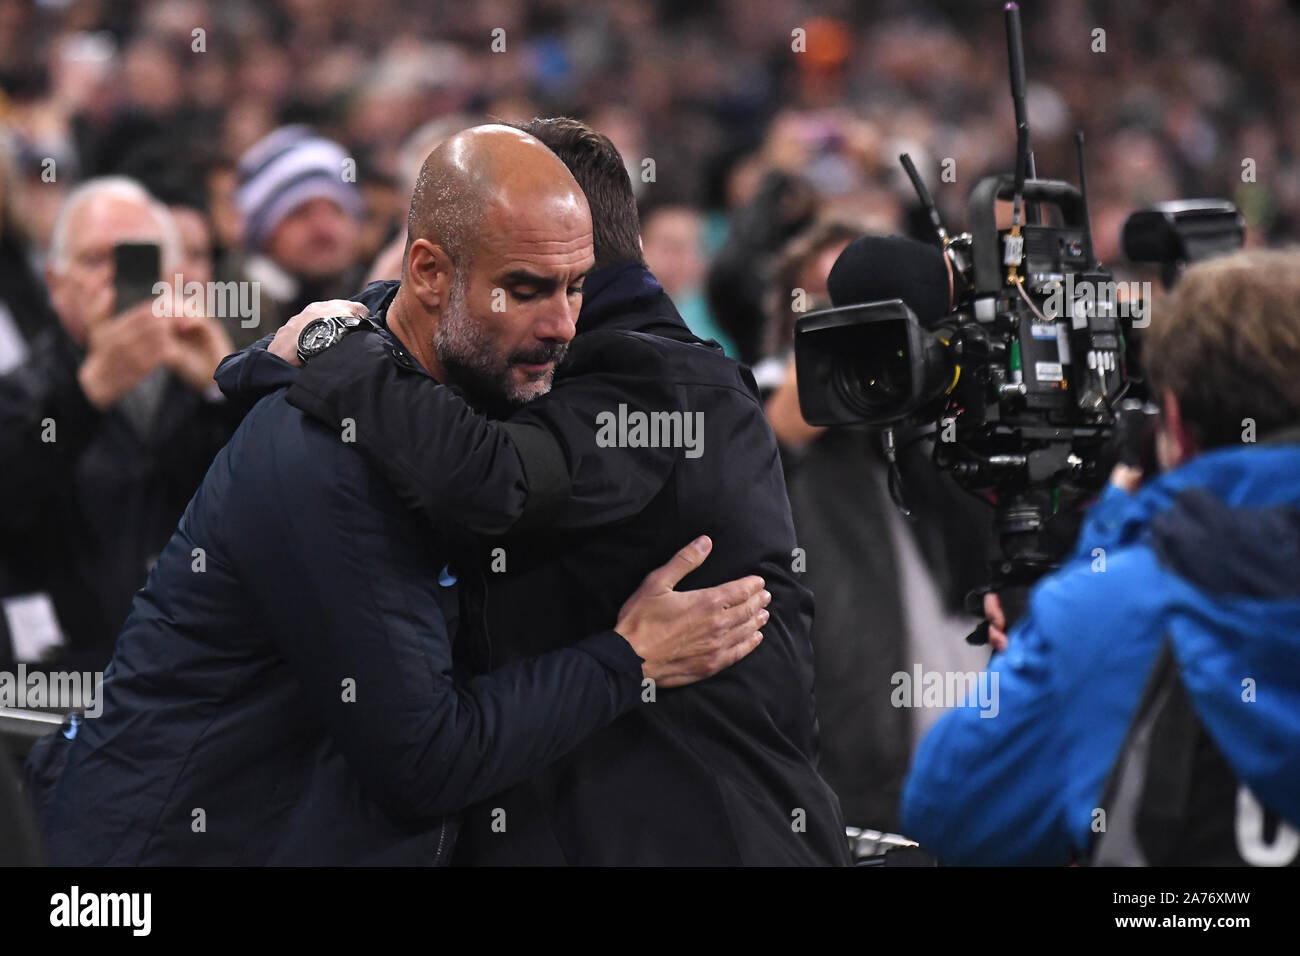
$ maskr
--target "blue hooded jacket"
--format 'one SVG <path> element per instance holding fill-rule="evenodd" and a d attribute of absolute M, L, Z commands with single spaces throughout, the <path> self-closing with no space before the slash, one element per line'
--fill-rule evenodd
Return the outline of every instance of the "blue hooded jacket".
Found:
<path fill-rule="evenodd" d="M 903 828 L 945 864 L 1061 864 L 1087 852 L 1105 786 L 1162 645 L 1168 640 L 1199 718 L 1237 775 L 1262 803 L 1293 824 L 1300 823 L 1300 493 L 1300 444 L 1275 444 L 1213 450 L 1150 482 L 1133 495 L 1109 486 L 1088 514 L 1074 552 L 1061 568 L 1034 587 L 1025 617 L 1010 631 L 1008 650 L 993 657 L 988 668 L 997 694 L 994 707 L 958 706 L 935 726 L 917 752 L 903 795 Z"/>

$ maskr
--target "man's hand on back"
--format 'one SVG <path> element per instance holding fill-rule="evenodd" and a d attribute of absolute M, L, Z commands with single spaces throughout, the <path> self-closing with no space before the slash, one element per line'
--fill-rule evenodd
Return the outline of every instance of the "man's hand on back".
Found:
<path fill-rule="evenodd" d="M 759 630 L 770 617 L 765 608 L 772 598 L 761 577 L 751 576 L 701 590 L 678 592 L 672 590 L 681 579 L 701 565 L 711 550 L 712 542 L 703 536 L 679 551 L 667 564 L 651 572 L 621 609 L 615 629 L 644 661 L 642 674 L 666 689 L 698 682 L 741 660 L 757 647 L 763 638 Z"/>
<path fill-rule="evenodd" d="M 310 304 L 278 329 L 268 350 L 283 360 L 296 367 L 301 367 L 302 363 L 298 358 L 297 349 L 299 338 L 303 329 L 308 323 L 319 318 L 349 316 L 366 317 L 369 313 L 367 307 L 358 302 L 347 300 L 328 300 Z"/>

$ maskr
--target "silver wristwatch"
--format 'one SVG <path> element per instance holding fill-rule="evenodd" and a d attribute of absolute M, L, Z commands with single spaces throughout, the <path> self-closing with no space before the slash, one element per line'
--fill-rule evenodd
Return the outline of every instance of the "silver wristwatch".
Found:
<path fill-rule="evenodd" d="M 297 354 L 300 361 L 305 365 L 312 359 L 337 343 L 348 333 L 360 327 L 373 328 L 374 324 L 370 318 L 346 315 L 318 318 L 308 323 L 300 333 L 297 345 Z"/>

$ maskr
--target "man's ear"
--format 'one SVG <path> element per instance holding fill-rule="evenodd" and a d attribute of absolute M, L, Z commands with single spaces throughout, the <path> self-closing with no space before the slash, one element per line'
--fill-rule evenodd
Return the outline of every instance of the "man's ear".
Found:
<path fill-rule="evenodd" d="M 446 306 L 454 279 L 454 266 L 450 257 L 442 247 L 425 239 L 420 239 L 413 242 L 407 254 L 407 274 L 405 278 L 413 295 L 430 312 L 439 313 Z"/>
<path fill-rule="evenodd" d="M 1166 453 L 1172 460 L 1170 465 L 1175 467 L 1184 463 L 1197 453 L 1196 443 L 1183 417 L 1181 408 L 1177 398 L 1171 391 L 1165 390 L 1161 397 L 1164 438 L 1167 443 Z"/>

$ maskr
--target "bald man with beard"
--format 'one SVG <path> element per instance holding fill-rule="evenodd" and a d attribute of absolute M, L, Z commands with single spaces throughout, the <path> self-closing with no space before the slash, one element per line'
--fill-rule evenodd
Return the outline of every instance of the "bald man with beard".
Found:
<path fill-rule="evenodd" d="M 448 861 L 462 808 L 535 773 L 641 702 L 643 680 L 668 688 L 701 680 L 755 649 L 770 597 L 757 576 L 680 594 L 672 586 L 704 561 L 710 542 L 695 541 L 654 572 L 605 628 L 567 647 L 471 677 L 458 672 L 451 657 L 460 611 L 447 534 L 424 526 L 354 447 L 348 433 L 312 421 L 284 400 L 294 370 L 263 350 L 241 365 L 230 399 L 254 405 L 204 480 L 132 608 L 104 682 L 102 715 L 38 743 L 28 770 L 43 785 L 43 828 L 52 864 L 439 864 Z M 413 201 L 406 275 L 378 310 L 373 333 L 411 373 L 442 379 L 454 373 L 470 387 L 520 398 L 545 392 L 556 360 L 573 334 L 582 280 L 592 261 L 590 216 L 583 194 L 562 164 L 536 140 L 513 129 L 489 125 L 458 134 L 429 156 Z M 470 318 L 491 308 L 492 295 L 464 279 L 471 261 L 512 289 L 526 282 L 537 291 L 491 331 L 492 354 L 484 359 Z"/>

